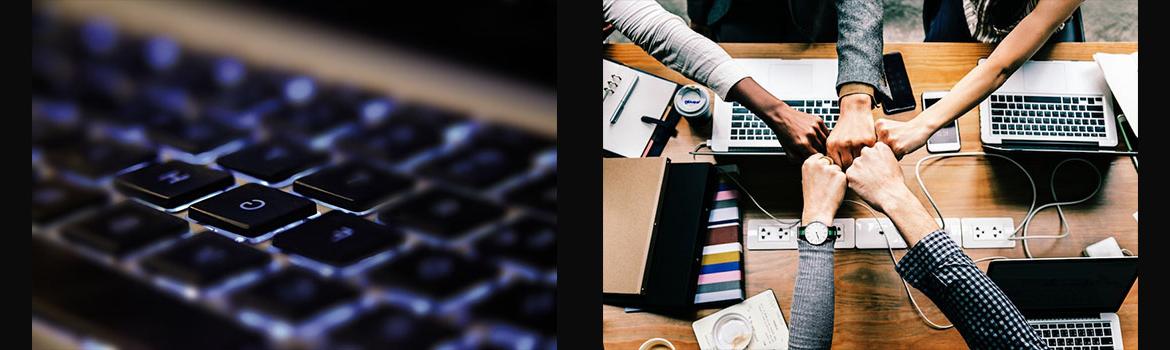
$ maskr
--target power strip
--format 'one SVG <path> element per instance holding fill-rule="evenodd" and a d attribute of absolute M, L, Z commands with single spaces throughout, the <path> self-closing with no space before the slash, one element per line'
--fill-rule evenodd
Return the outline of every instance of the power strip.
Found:
<path fill-rule="evenodd" d="M 944 230 L 950 238 L 962 247 L 972 249 L 995 248 L 1015 248 L 1016 241 L 1008 239 L 1014 229 L 1014 221 L 1007 217 L 976 217 L 974 218 L 947 218 Z M 835 249 L 886 249 L 886 238 L 877 233 L 879 229 L 877 223 L 881 223 L 880 229 L 891 235 L 890 240 L 893 249 L 907 249 L 906 242 L 889 219 L 883 217 L 879 219 L 867 218 L 835 218 L 832 224 L 841 228 L 841 236 L 834 244 Z M 745 218 L 746 224 L 744 234 L 748 250 L 797 250 L 797 225 L 786 228 L 789 223 L 799 222 L 797 218 L 780 218 L 784 225 L 769 218 L 757 218 Z M 941 227 L 943 220 L 935 219 Z"/>

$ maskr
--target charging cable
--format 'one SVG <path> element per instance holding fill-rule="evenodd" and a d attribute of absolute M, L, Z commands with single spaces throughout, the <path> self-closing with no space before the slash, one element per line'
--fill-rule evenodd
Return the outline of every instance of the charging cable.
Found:
<path fill-rule="evenodd" d="M 932 155 L 921 158 L 915 165 L 915 177 L 920 188 L 926 196 L 929 203 L 942 223 L 942 228 L 945 229 L 945 220 L 933 197 L 923 181 L 921 174 L 921 166 L 926 160 L 968 156 L 979 156 L 1000 158 L 1008 161 L 1021 170 L 1030 183 L 1032 191 L 1032 201 L 1024 218 L 1007 239 L 1023 241 L 1025 256 L 1029 258 L 1033 257 L 1027 242 L 1030 239 L 1057 239 L 1066 237 L 1071 233 L 1062 206 L 1079 204 L 1093 198 L 1103 186 L 1103 177 L 1097 167 L 1087 160 L 1080 158 L 1069 158 L 1058 163 L 1052 171 L 1050 179 L 1050 188 L 1054 202 L 1036 207 L 1038 189 L 1029 172 L 1020 164 L 1011 158 L 998 154 L 979 152 L 960 152 L 962 153 L 942 154 Z M 1096 188 L 1087 196 L 1077 200 L 1060 202 L 1055 189 L 1055 177 L 1062 166 L 1071 161 L 1078 161 L 1087 164 L 1094 172 L 1098 179 Z M 1039 212 L 1052 207 L 1057 209 L 1058 219 L 1062 232 L 1057 235 L 1048 235 L 1028 236 L 1028 229 L 1032 221 Z"/>

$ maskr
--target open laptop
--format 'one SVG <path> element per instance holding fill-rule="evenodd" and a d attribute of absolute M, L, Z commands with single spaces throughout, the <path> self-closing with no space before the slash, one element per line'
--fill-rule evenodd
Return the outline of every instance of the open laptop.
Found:
<path fill-rule="evenodd" d="M 1118 133 L 1112 98 L 1099 66 L 1094 61 L 1028 61 L 999 88 L 980 104 L 981 140 L 985 148 L 1004 151 L 1109 152 L 1118 145 Z"/>
<path fill-rule="evenodd" d="M 991 261 L 988 270 L 988 275 L 1014 303 L 1037 333 L 1053 349 L 1089 348 L 1094 349 L 1122 349 L 1121 329 L 1117 312 L 1137 278 L 1138 257 L 1073 258 L 1008 259 Z"/>
<path fill-rule="evenodd" d="M 835 86 L 837 75 L 837 59 L 802 59 L 798 60 L 776 59 L 735 59 L 739 64 L 765 89 L 797 110 L 822 117 L 830 130 L 835 126 L 839 115 L 839 109 Z M 716 98 L 712 136 L 708 143 L 714 152 L 741 154 L 783 154 L 783 150 L 774 133 L 764 123 L 745 107 L 735 102 L 726 102 Z"/>

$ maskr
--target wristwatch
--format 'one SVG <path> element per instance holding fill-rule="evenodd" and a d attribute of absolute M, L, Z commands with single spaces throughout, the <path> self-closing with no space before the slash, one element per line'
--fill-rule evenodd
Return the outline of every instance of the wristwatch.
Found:
<path fill-rule="evenodd" d="M 818 221 L 814 221 L 805 226 L 799 227 L 798 233 L 798 237 L 814 245 L 820 245 L 827 241 L 834 240 L 840 237 L 840 228 L 837 226 L 830 226 Z"/>

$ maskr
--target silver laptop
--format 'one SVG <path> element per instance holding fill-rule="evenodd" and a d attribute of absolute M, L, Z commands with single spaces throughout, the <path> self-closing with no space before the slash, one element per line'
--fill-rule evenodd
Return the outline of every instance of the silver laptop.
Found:
<path fill-rule="evenodd" d="M 1039 337 L 1053 349 L 1123 349 L 1120 320 L 1116 313 L 1136 281 L 1138 257 L 1112 257 L 1084 258 L 1071 258 L 1006 259 L 990 261 L 987 273 L 1022 313 Z"/>
<path fill-rule="evenodd" d="M 752 78 L 768 91 L 794 108 L 801 111 L 822 117 L 830 130 L 834 127 L 839 115 L 838 99 L 836 93 L 837 59 L 735 59 Z M 735 102 L 726 102 L 717 98 L 714 107 L 714 123 L 712 129 L 712 137 L 708 143 L 712 151 L 717 152 L 744 154 L 783 154 L 783 150 L 774 133 L 764 123 L 745 107 Z"/>
<path fill-rule="evenodd" d="M 986 148 L 1008 150 L 1046 150 L 1089 151 L 1114 148 L 1118 145 L 1118 135 L 1112 97 L 1099 67 L 1094 61 L 1028 61 L 1007 80 L 1003 85 L 980 104 L 981 141 Z"/>

